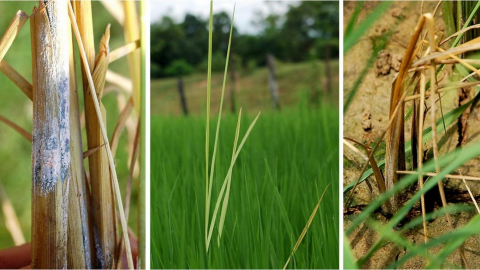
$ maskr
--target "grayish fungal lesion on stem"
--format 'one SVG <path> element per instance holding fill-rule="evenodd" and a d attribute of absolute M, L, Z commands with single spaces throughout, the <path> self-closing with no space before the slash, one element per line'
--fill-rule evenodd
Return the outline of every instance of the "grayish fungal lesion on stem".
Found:
<path fill-rule="evenodd" d="M 70 155 L 69 96 L 70 92 L 69 71 L 69 46 L 70 42 L 68 35 L 70 26 L 66 1 L 39 1 L 39 6 L 35 8 L 30 18 L 31 27 L 33 90 L 33 105 L 32 178 L 32 268 L 67 268 L 67 224 L 68 196 L 70 180 Z"/>

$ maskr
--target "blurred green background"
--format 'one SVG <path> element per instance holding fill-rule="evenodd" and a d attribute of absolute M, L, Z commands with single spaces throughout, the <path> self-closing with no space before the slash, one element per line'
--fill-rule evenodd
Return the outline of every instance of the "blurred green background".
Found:
<path fill-rule="evenodd" d="M 3 185 L 19 219 L 26 241 L 31 241 L 31 144 L 23 137 L 0 121 L 0 173 L 0 181 Z M 32 127 L 32 103 L 4 74 L 0 72 L 0 115 L 14 122 L 31 133 Z M 4 59 L 31 83 L 32 78 L 30 28 L 30 21 L 28 20 L 6 55 Z M 123 28 L 106 10 L 100 2 L 93 0 L 92 5 L 95 42 L 97 49 L 100 40 L 108 24 L 111 23 L 110 51 L 125 44 L 124 39 Z M 0 1 L 0 34 L 3 35 L 17 11 L 21 10 L 30 15 L 37 3 L 33 1 Z M 126 132 L 123 132 L 120 141 L 115 161 L 122 194 L 124 193 L 129 171 L 129 165 Z M 110 138 L 117 121 L 119 113 L 115 91 L 111 91 L 102 99 L 107 111 L 107 131 Z M 0 249 L 13 246 L 14 242 L 5 225 L 5 217 L 2 211 L 0 217 Z M 134 182 L 132 193 L 132 200 L 129 224 L 133 230 L 137 231 L 137 199 L 138 190 Z M 109 65 L 109 69 L 129 78 L 127 58 L 123 58 Z M 83 96 L 80 68 L 80 61 L 76 44 L 76 39 L 74 41 L 77 58 L 76 66 L 79 90 L 80 110 L 83 110 Z M 83 128 L 83 147 L 86 152 L 85 130 Z M 84 164 L 88 164 L 86 159 Z"/>

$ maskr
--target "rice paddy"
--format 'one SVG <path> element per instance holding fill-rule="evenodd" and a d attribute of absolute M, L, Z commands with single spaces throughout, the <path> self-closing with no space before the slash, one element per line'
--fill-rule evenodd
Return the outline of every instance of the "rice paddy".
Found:
<path fill-rule="evenodd" d="M 325 103 L 313 110 L 306 103 L 279 111 L 268 111 L 262 113 L 246 142 L 233 168 L 230 196 L 222 237 L 218 244 L 215 228 L 208 254 L 205 245 L 205 180 L 205 117 L 151 116 L 151 268 L 282 268 L 290 255 L 295 244 L 326 187 L 330 184 L 309 229 L 289 265 L 296 268 L 338 268 L 339 251 L 338 202 L 338 109 Z M 229 168 L 237 116 L 228 113 L 222 117 L 212 194 L 218 194 L 225 175 Z M 244 134 L 255 115 L 246 112 L 241 122 L 240 137 Z M 215 126 L 211 125 L 210 135 L 215 133 Z M 209 121 L 215 124 L 216 118 Z M 212 143 L 210 153 L 214 150 Z"/>

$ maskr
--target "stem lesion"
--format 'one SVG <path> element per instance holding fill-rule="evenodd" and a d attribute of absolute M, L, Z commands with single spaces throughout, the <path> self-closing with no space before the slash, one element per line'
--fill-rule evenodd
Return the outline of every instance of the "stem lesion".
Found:
<path fill-rule="evenodd" d="M 68 17 L 66 17 L 66 2 L 58 1 L 59 2 L 39 3 L 40 8 L 31 15 L 31 33 L 32 43 L 33 101 L 34 113 L 32 139 L 32 166 L 33 170 L 32 209 L 32 268 L 67 268 L 67 234 L 68 200 L 70 177 L 70 140 L 69 117 L 69 56 L 68 49 L 69 43 L 68 34 Z M 52 16 L 57 17 L 52 20 Z"/>

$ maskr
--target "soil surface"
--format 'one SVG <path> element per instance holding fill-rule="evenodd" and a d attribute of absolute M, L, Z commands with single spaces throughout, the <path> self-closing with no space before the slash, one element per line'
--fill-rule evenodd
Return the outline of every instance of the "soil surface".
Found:
<path fill-rule="evenodd" d="M 348 110 L 344 114 L 344 136 L 353 138 L 370 146 L 388 126 L 391 87 L 410 39 L 422 13 L 433 12 L 438 2 L 410 2 L 400 1 L 392 4 L 389 9 L 344 57 L 344 94 L 348 93 L 366 65 L 373 50 L 373 42 L 389 31 L 393 31 L 393 35 L 388 40 L 384 49 L 378 53 L 376 60 L 368 72 Z M 461 140 L 466 145 L 479 142 L 480 126 L 480 109 L 478 105 L 465 120 L 467 128 L 459 127 L 457 121 L 438 134 L 438 146 L 441 154 L 453 150 Z M 355 191 L 351 205 L 344 217 L 344 228 L 347 228 L 357 213 L 372 200 L 378 196 L 375 180 L 371 177 L 366 181 L 359 185 Z M 363 224 L 348 236 L 356 257 L 364 256 L 378 238 L 377 233 Z M 362 268 L 384 268 L 408 252 L 391 243 L 381 248 Z M 352 151 L 344 145 L 344 186 L 356 180 L 365 161 L 359 154 Z M 444 180 L 448 203 L 472 203 L 462 180 Z M 472 95 L 468 89 L 463 91 L 448 91 L 441 99 L 442 111 L 438 110 L 437 118 L 464 103 Z M 472 237 L 465 242 L 465 254 L 470 268 L 480 268 L 480 237 Z M 451 231 L 444 216 L 428 223 L 428 233 L 430 238 L 435 238 Z M 454 173 L 480 177 L 479 158 L 468 162 Z M 419 226 L 403 235 L 410 241 L 423 244 L 423 227 Z M 461 227 L 472 218 L 473 213 L 469 212 L 451 216 L 455 227 Z M 355 8 L 356 2 L 344 2 L 344 26 L 346 27 Z M 366 1 L 357 21 L 362 21 L 378 4 L 378 2 Z M 444 20 L 441 5 L 435 15 L 435 30 L 445 32 Z M 423 258 L 413 258 L 403 268 L 422 268 L 427 264 Z M 439 76 L 439 84 L 452 80 L 452 67 L 447 67 Z M 463 266 L 458 250 L 448 258 L 449 266 Z M 475 196 L 480 195 L 480 182 L 468 181 L 469 186 Z M 411 120 L 405 123 L 405 141 L 410 139 Z M 380 147 L 376 156 L 377 161 L 384 160 L 384 148 Z M 417 205 L 408 216 L 414 217 L 422 214 Z M 426 116 L 425 128 L 430 127 L 430 115 Z M 384 222 L 388 219 L 378 213 L 377 219 Z M 411 168 L 410 161 L 411 157 L 407 157 L 407 168 Z M 406 103 L 405 112 L 411 107 L 410 103 Z M 435 253 L 439 251 L 439 247 L 429 251 Z M 431 144 L 426 144 L 426 148 L 431 150 Z M 434 207 L 438 208 L 439 204 L 435 203 Z"/>

